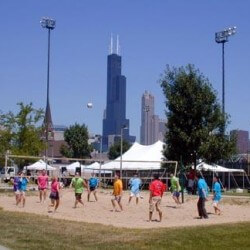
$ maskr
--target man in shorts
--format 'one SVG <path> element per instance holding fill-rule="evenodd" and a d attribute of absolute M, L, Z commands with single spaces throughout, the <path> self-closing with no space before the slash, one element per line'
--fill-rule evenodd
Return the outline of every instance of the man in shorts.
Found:
<path fill-rule="evenodd" d="M 46 173 L 46 170 L 42 170 L 37 180 L 39 193 L 40 203 L 44 202 L 46 199 L 48 184 L 48 177 Z"/>
<path fill-rule="evenodd" d="M 129 182 L 130 188 L 131 193 L 130 191 L 129 204 L 134 196 L 135 198 L 136 196 L 136 203 L 137 205 L 139 201 L 140 193 L 141 180 L 138 176 L 137 173 L 135 173 L 133 178 L 131 178 Z"/>
<path fill-rule="evenodd" d="M 214 176 L 213 181 L 213 195 L 214 193 L 213 200 L 213 206 L 215 211 L 215 215 L 216 214 L 220 215 L 221 213 L 221 211 L 219 207 L 218 206 L 219 201 L 220 203 L 221 197 L 221 186 L 218 180 L 219 180 L 217 176 Z"/>
<path fill-rule="evenodd" d="M 118 175 L 116 174 L 114 177 L 113 191 L 113 195 L 111 200 L 113 208 L 112 212 L 113 211 L 119 212 L 120 211 L 116 209 L 115 201 L 116 203 L 117 201 L 118 207 L 119 205 L 121 212 L 123 209 L 121 202 L 123 189 L 123 185 L 121 180 L 120 180 Z"/>
<path fill-rule="evenodd" d="M 15 194 L 16 205 L 18 205 L 20 197 L 20 191 L 18 189 L 18 185 L 21 174 L 21 172 L 18 172 L 18 176 L 15 176 L 13 180 L 12 178 L 11 181 L 13 185 L 13 190 Z"/>
<path fill-rule="evenodd" d="M 97 197 L 96 193 L 97 191 L 96 189 L 98 188 L 99 182 L 98 178 L 96 178 L 94 172 L 93 174 L 92 172 L 91 177 L 88 181 L 89 192 L 88 193 L 88 203 L 90 200 L 90 196 L 91 192 L 93 192 L 95 199 L 97 202 Z"/>
<path fill-rule="evenodd" d="M 81 203 L 83 206 L 84 204 L 82 200 L 82 197 L 83 189 L 85 186 L 88 190 L 89 192 L 88 186 L 86 182 L 86 181 L 81 178 L 79 173 L 77 171 L 75 175 L 75 176 L 72 180 L 70 186 L 71 188 L 73 185 L 75 192 L 75 201 L 74 208 L 76 208 L 78 203 Z"/>
<path fill-rule="evenodd" d="M 181 203 L 179 199 L 180 195 L 180 190 L 181 190 L 179 182 L 179 179 L 175 176 L 172 174 L 170 175 L 171 179 L 170 180 L 171 184 L 171 188 L 172 196 L 177 205 L 181 205 Z"/>
<path fill-rule="evenodd" d="M 153 178 L 155 179 L 150 183 L 149 189 L 150 193 L 149 202 L 149 222 L 151 222 L 154 209 L 155 207 L 156 209 L 156 210 L 159 214 L 159 222 L 161 222 L 162 218 L 162 212 L 160 208 L 162 197 L 166 187 L 163 183 L 163 182 L 159 180 L 159 176 L 158 174 L 154 174 Z"/>

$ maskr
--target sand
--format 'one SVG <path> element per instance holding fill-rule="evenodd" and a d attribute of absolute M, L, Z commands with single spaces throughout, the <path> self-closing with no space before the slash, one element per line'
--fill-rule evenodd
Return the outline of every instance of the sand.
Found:
<path fill-rule="evenodd" d="M 129 192 L 124 192 L 122 200 L 124 211 L 120 212 L 112 212 L 111 197 L 111 190 L 98 190 L 98 201 L 94 203 L 94 197 L 91 195 L 91 202 L 87 202 L 87 195 L 86 190 L 83 195 L 84 205 L 78 204 L 78 208 L 74 209 L 73 207 L 74 201 L 74 194 L 72 190 L 67 189 L 62 191 L 61 199 L 61 203 L 56 213 L 48 213 L 47 207 L 49 203 L 49 199 L 44 203 L 38 203 L 38 196 L 26 196 L 26 205 L 24 208 L 16 207 L 13 196 L 2 194 L 0 196 L 0 206 L 5 210 L 31 213 L 48 216 L 54 218 L 92 223 L 98 223 L 106 225 L 111 225 L 116 227 L 135 228 L 179 227 L 194 226 L 203 225 L 218 224 L 236 222 L 243 222 L 250 221 L 250 198 L 245 199 L 241 198 L 230 198 L 224 197 L 220 206 L 222 210 L 222 215 L 219 216 L 214 214 L 214 210 L 212 206 L 212 200 L 209 200 L 206 204 L 207 211 L 209 214 L 209 219 L 197 219 L 197 209 L 196 205 L 197 201 L 197 196 L 190 196 L 186 195 L 184 204 L 177 208 L 170 193 L 164 194 L 161 205 L 163 213 L 163 219 L 161 223 L 155 221 L 151 222 L 148 222 L 148 202 L 149 192 L 142 192 L 143 198 L 140 198 L 138 206 L 135 203 L 135 197 L 129 205 L 128 204 Z M 158 215 L 155 211 L 152 219 L 158 219 Z"/>

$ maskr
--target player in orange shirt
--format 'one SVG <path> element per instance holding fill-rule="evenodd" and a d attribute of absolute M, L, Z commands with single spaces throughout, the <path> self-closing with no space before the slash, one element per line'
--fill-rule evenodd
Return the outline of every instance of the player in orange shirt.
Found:
<path fill-rule="evenodd" d="M 113 191 L 113 195 L 111 200 L 113 208 L 112 212 L 113 211 L 119 212 L 120 211 L 116 209 L 115 200 L 117 203 L 119 207 L 122 212 L 123 208 L 121 202 L 123 189 L 123 185 L 121 180 L 120 180 L 118 175 L 116 174 L 114 177 Z"/>

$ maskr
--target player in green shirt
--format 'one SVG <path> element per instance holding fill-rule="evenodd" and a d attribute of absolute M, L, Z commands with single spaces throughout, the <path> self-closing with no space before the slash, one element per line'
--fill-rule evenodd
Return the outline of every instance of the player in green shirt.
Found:
<path fill-rule="evenodd" d="M 80 203 L 83 205 L 84 205 L 83 200 L 82 202 L 82 197 L 83 189 L 85 186 L 88 190 L 88 186 L 86 182 L 86 181 L 81 178 L 78 172 L 74 175 L 76 176 L 72 179 L 70 186 L 70 187 L 74 186 L 73 187 L 75 191 L 75 203 L 74 208 L 76 208 L 77 204 Z"/>
<path fill-rule="evenodd" d="M 180 195 L 180 190 L 181 190 L 179 182 L 179 179 L 175 176 L 172 174 L 170 175 L 171 179 L 170 178 L 171 186 L 171 190 L 173 197 L 173 198 L 176 203 L 176 204 L 180 205 L 181 203 L 179 199 Z"/>

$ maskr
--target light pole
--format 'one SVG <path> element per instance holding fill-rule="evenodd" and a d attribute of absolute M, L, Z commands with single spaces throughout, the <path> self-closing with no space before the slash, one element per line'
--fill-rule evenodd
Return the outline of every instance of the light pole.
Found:
<path fill-rule="evenodd" d="M 226 42 L 228 42 L 228 37 L 235 34 L 236 32 L 236 27 L 232 27 L 234 28 L 230 28 L 223 30 L 225 31 L 216 32 L 215 35 L 215 41 L 222 44 L 222 106 L 223 116 L 225 113 L 225 64 L 224 47 Z"/>
<path fill-rule="evenodd" d="M 149 145 L 149 137 L 148 139 L 149 135 L 149 124 L 148 117 L 148 113 L 150 110 L 150 109 L 149 105 L 145 105 L 144 108 L 145 113 L 146 111 L 146 125 L 147 123 L 146 130 L 146 136 L 147 140 L 146 141 L 146 145 Z"/>
<path fill-rule="evenodd" d="M 125 129 L 128 127 L 125 125 L 121 127 L 121 133 L 120 137 L 121 135 L 120 148 L 120 178 L 122 178 L 122 161 L 123 147 L 123 129 Z"/>
<path fill-rule="evenodd" d="M 45 128 L 46 136 L 45 134 L 46 140 L 46 153 L 45 151 L 46 159 L 46 171 L 47 169 L 47 160 L 48 154 L 49 128 L 49 124 L 50 122 L 52 127 L 52 122 L 50 109 L 49 96 L 49 87 L 50 67 L 50 31 L 54 29 L 56 24 L 56 21 L 52 19 L 47 17 L 43 17 L 40 22 L 41 25 L 43 29 L 44 28 L 48 29 L 48 52 L 47 71 L 47 101 L 46 105 L 45 122 Z"/>

